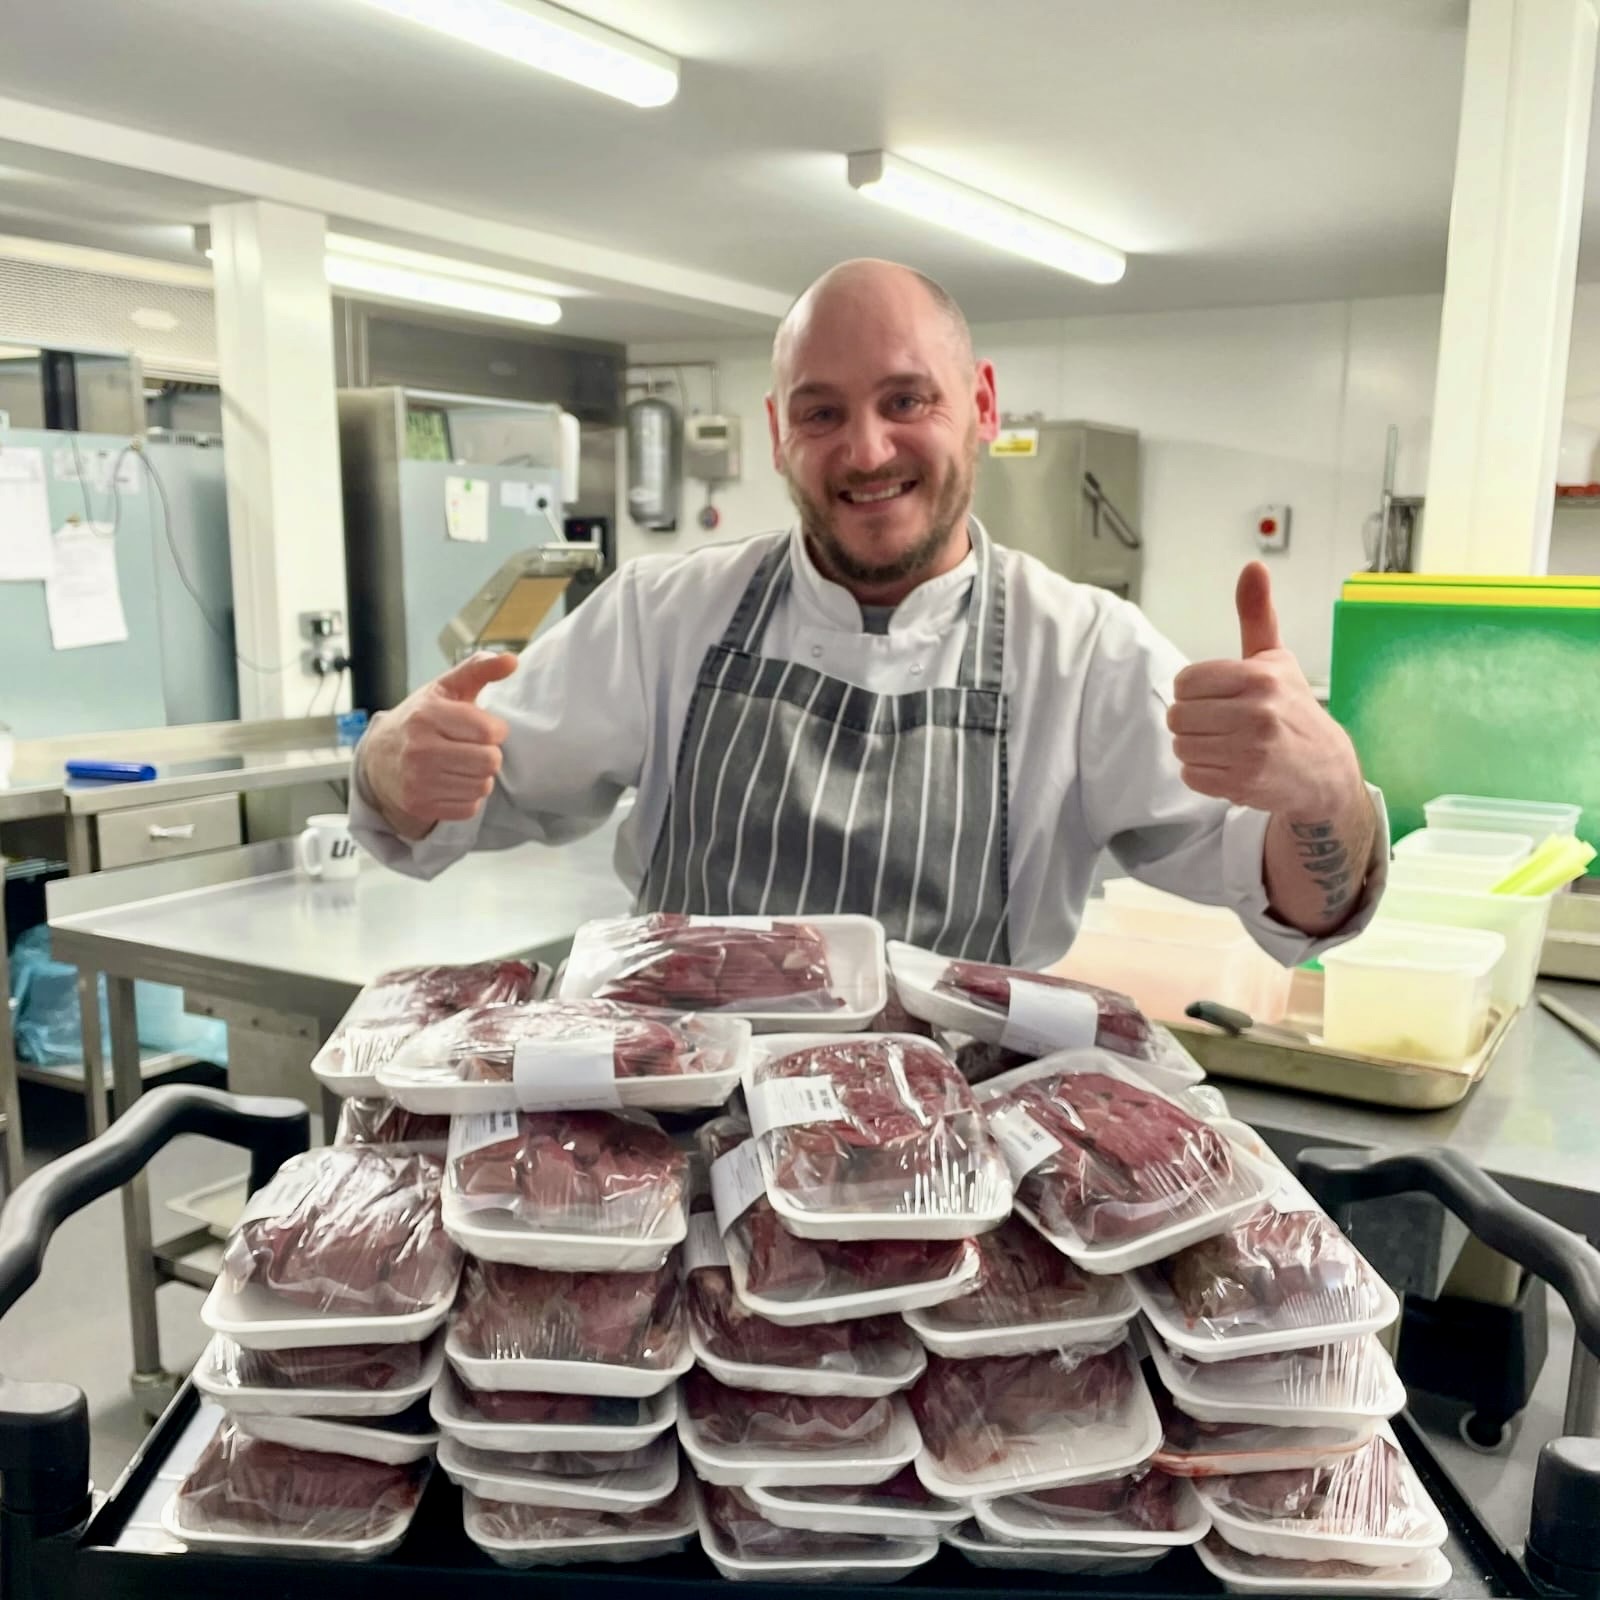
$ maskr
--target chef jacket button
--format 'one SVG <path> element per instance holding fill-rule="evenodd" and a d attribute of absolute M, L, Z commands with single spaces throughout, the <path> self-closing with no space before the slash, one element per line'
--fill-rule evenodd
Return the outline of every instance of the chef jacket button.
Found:
<path fill-rule="evenodd" d="M 823 654 L 823 648 L 819 645 L 814 645 L 810 651 L 814 659 L 820 659 Z"/>
<path fill-rule="evenodd" d="M 921 663 L 914 663 L 911 669 L 913 675 L 921 675 L 923 669 Z"/>

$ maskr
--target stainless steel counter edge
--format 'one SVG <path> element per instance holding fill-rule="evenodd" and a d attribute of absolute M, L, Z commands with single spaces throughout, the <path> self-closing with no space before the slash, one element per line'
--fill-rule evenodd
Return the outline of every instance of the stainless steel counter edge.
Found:
<path fill-rule="evenodd" d="M 60 782 L 24 782 L 0 786 L 0 823 L 19 821 L 61 814 L 65 811 L 64 785 Z"/>
<path fill-rule="evenodd" d="M 263 752 L 259 754 L 304 754 L 306 759 L 299 763 L 247 765 L 222 771 L 157 778 L 149 781 L 66 787 L 65 808 L 70 814 L 88 815 L 223 793 L 254 792 L 309 783 L 347 780 L 350 774 L 352 751 L 331 749 L 324 751 L 288 752 Z"/>

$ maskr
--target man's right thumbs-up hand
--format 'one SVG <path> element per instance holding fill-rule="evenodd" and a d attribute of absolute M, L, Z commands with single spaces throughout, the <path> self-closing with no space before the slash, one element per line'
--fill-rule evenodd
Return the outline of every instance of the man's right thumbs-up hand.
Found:
<path fill-rule="evenodd" d="M 518 666 L 516 655 L 480 651 L 413 693 L 391 711 L 378 715 L 360 747 L 360 776 L 370 799 L 397 834 L 414 841 L 423 837 L 440 821 L 468 820 L 477 814 L 493 788 L 502 763 L 502 747 L 510 732 L 507 722 L 475 703 L 486 686 L 511 676 Z"/>

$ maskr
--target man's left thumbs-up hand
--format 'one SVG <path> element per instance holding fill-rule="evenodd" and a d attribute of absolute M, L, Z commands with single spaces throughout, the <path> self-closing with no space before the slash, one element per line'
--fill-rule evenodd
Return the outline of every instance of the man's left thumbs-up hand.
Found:
<path fill-rule="evenodd" d="M 1360 784 L 1359 764 L 1347 733 L 1321 708 L 1293 654 L 1281 643 L 1267 568 L 1253 561 L 1242 572 L 1235 592 L 1241 639 L 1241 659 L 1196 663 L 1185 668 L 1175 680 L 1175 700 L 1166 717 L 1184 782 L 1196 792 L 1299 821 L 1319 821 L 1331 815 Z"/>

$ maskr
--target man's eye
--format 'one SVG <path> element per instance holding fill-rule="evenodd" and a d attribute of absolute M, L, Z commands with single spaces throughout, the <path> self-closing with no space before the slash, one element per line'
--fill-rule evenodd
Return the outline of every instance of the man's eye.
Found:
<path fill-rule="evenodd" d="M 922 396 L 914 394 L 901 394 L 893 397 L 890 403 L 891 409 L 899 415 L 910 415 L 923 406 L 924 400 Z"/>
<path fill-rule="evenodd" d="M 801 420 L 807 424 L 825 424 L 834 420 L 836 416 L 836 408 L 828 407 L 818 407 L 812 409 L 804 414 Z"/>

